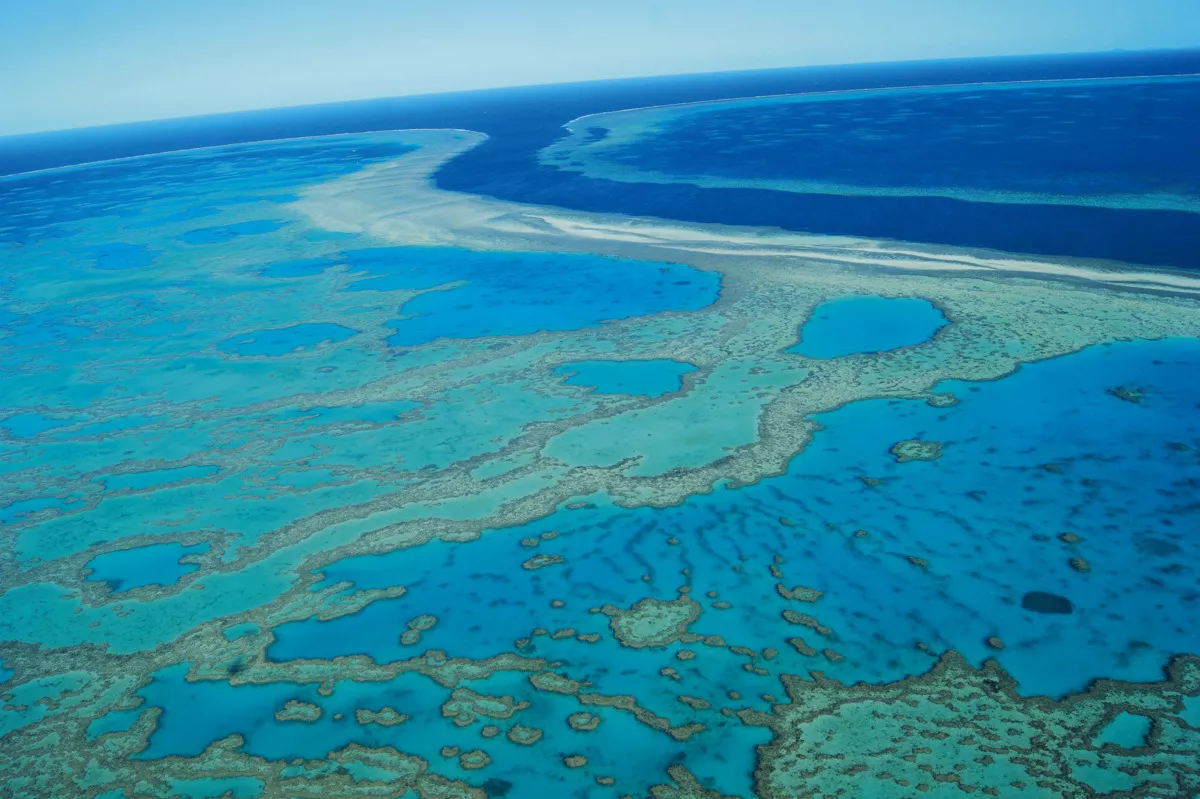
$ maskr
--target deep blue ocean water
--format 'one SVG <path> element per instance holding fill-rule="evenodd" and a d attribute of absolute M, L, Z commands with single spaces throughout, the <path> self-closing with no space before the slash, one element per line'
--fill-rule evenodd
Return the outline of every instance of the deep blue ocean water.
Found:
<path fill-rule="evenodd" d="M 1200 148 L 1192 144 L 1200 118 L 1200 78 L 1121 83 L 1016 84 L 1004 89 L 982 86 L 949 89 L 809 95 L 798 102 L 741 106 L 684 117 L 646 140 L 619 147 L 610 157 L 621 164 L 672 174 L 692 174 L 699 164 L 703 174 L 740 178 L 792 179 L 870 187 L 951 188 L 963 193 L 986 190 L 1086 196 L 1127 193 L 1170 192 L 1196 196 L 1200 191 Z"/>

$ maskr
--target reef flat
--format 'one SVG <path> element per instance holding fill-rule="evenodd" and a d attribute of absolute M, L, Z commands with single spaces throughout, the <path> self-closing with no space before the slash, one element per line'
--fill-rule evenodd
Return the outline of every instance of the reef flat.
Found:
<path fill-rule="evenodd" d="M 1117 791 L 1170 796 L 1197 789 L 1197 632 L 1185 623 L 1195 598 L 1194 487 L 1200 479 L 1200 277 L 1111 264 L 573 212 L 437 190 L 433 173 L 483 139 L 470 131 L 405 131 L 215 148 L 5 179 L 0 408 L 0 586 L 1 728 L 12 796 L 606 796 L 791 796 L 833 793 L 865 768 L 881 784 L 1028 796 Z M 921 335 L 806 356 L 801 332 L 824 305 L 844 299 L 907 300 L 937 311 Z M 639 389 L 570 377 L 606 361 L 643 364 Z M 869 722 L 906 739 L 875 747 L 852 733 Z M 1137 724 L 1120 713 L 1151 719 L 1150 733 L 1126 747 Z"/>

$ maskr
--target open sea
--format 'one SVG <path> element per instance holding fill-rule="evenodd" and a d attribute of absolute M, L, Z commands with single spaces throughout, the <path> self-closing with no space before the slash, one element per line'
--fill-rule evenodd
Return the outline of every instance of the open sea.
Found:
<path fill-rule="evenodd" d="M 1200 51 L 826 67 L 603 82 L 346 103 L 0 138 L 0 796 L 104 799 L 310 797 L 653 797 L 1200 797 L 1200 122 Z"/>

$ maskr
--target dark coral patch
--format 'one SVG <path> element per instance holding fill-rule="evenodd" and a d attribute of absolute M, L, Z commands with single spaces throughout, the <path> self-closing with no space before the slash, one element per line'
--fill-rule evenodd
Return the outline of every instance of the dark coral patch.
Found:
<path fill-rule="evenodd" d="M 490 799 L 494 797 L 504 797 L 508 795 L 513 786 L 511 782 L 503 779 L 492 778 L 487 780 L 483 783 L 482 787 L 486 795 Z"/>
<path fill-rule="evenodd" d="M 1021 604 L 1024 609 L 1040 613 L 1053 614 L 1071 614 L 1074 609 L 1073 603 L 1067 598 L 1059 595 L 1040 591 L 1027 592 L 1023 597 Z"/>

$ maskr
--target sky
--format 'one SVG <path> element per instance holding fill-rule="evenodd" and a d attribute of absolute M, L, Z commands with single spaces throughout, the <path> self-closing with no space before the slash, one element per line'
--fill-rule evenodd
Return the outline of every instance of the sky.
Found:
<path fill-rule="evenodd" d="M 0 0 L 0 135 L 263 108 L 483 88 L 727 70 L 977 56 L 1200 47 L 1200 0 L 21 0 L 19 0 Z"/>

